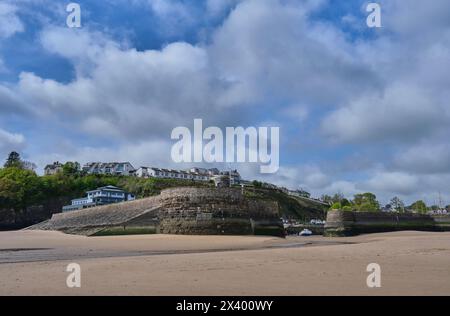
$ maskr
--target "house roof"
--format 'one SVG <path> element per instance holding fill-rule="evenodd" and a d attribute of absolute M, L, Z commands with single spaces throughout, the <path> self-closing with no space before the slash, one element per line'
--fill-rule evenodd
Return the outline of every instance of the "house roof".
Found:
<path fill-rule="evenodd" d="M 105 190 L 112 191 L 125 192 L 125 191 L 117 187 L 111 185 L 107 185 L 109 186 L 100 187 L 95 190 L 87 191 L 87 193 L 97 192 L 98 191 Z"/>

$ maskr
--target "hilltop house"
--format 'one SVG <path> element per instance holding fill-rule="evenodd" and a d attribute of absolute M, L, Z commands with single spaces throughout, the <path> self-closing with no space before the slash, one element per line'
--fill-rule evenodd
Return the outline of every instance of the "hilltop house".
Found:
<path fill-rule="evenodd" d="M 52 164 L 45 166 L 44 170 L 44 174 L 47 175 L 54 175 L 63 171 L 63 164 L 57 161 Z"/>
<path fill-rule="evenodd" d="M 62 211 L 65 212 L 95 207 L 96 206 L 111 204 L 134 200 L 135 199 L 134 195 L 128 193 L 114 186 L 105 186 L 92 191 L 87 191 L 87 197 L 72 200 L 70 205 L 64 206 Z"/>
<path fill-rule="evenodd" d="M 91 162 L 83 165 L 82 171 L 88 174 L 95 174 L 114 175 L 118 175 L 129 176 L 134 174 L 135 170 L 131 163 L 127 162 L 112 162 L 108 163 L 96 162 Z"/>

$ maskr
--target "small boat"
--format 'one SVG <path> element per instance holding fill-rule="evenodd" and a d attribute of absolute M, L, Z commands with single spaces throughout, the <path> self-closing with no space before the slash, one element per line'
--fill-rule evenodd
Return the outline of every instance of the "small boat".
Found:
<path fill-rule="evenodd" d="M 311 231 L 308 229 L 303 229 L 299 234 L 299 236 L 311 236 L 313 234 L 312 231 Z"/>

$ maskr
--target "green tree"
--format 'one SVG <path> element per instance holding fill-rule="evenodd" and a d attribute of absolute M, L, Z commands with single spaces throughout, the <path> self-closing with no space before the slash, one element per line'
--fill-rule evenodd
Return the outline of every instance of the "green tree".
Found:
<path fill-rule="evenodd" d="M 9 154 L 7 159 L 4 165 L 5 168 L 22 168 L 22 162 L 20 156 L 20 154 L 14 151 Z"/>
<path fill-rule="evenodd" d="M 77 162 L 66 162 L 63 166 L 63 174 L 66 175 L 78 175 L 80 171 L 80 164 Z"/>
<path fill-rule="evenodd" d="M 351 208 L 351 204 L 352 206 L 351 202 L 347 199 L 345 198 L 340 201 L 342 202 L 340 202 L 343 207 L 347 207 L 347 206 Z"/>
<path fill-rule="evenodd" d="M 333 195 L 334 196 L 326 195 L 326 194 L 321 196 L 321 200 L 324 202 L 331 204 L 335 203 L 339 203 L 347 205 L 350 205 L 350 202 L 346 199 L 342 193 L 339 192 Z"/>
<path fill-rule="evenodd" d="M 426 204 L 423 200 L 419 200 L 415 202 L 409 207 L 414 211 L 415 211 L 419 213 L 425 214 L 426 213 L 428 209 Z"/>
<path fill-rule="evenodd" d="M 375 194 L 368 192 L 366 193 L 360 194 L 356 194 L 354 197 L 353 203 L 357 211 L 369 212 L 374 211 L 378 211 L 380 210 L 380 206 L 379 202 L 378 202 Z"/>
<path fill-rule="evenodd" d="M 256 180 L 255 179 L 252 183 L 255 188 L 262 188 L 262 184 L 263 186 L 262 182 L 260 182 Z"/>
<path fill-rule="evenodd" d="M 339 203 L 343 202 L 341 201 L 344 200 L 345 197 L 344 196 L 342 193 L 338 192 L 339 193 L 334 194 L 332 198 L 333 203 L 339 202 Z"/>
<path fill-rule="evenodd" d="M 342 206 L 340 202 L 335 202 L 335 204 L 334 202 L 330 208 L 332 210 L 341 210 L 342 208 Z"/>
<path fill-rule="evenodd" d="M 329 204 L 331 205 L 333 203 L 332 198 L 331 196 L 325 194 L 323 195 L 322 195 L 320 199 L 324 202 Z"/>
<path fill-rule="evenodd" d="M 13 209 L 15 213 L 16 222 L 19 216 L 26 218 L 27 214 L 27 207 L 33 205 L 39 201 L 42 200 L 43 196 L 42 183 L 40 177 L 37 176 L 35 172 L 15 167 L 9 167 L 0 170 L 0 201 L 2 206 L 6 208 Z"/>
<path fill-rule="evenodd" d="M 405 210 L 405 205 L 403 201 L 399 198 L 397 197 L 395 197 L 391 199 L 390 203 L 393 208 L 396 212 L 404 212 Z"/>

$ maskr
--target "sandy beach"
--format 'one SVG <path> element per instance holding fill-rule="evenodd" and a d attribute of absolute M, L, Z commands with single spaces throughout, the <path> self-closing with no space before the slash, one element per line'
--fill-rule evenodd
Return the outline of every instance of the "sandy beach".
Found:
<path fill-rule="evenodd" d="M 268 237 L 146 235 L 136 236 L 90 237 L 66 235 L 59 232 L 29 231 L 0 232 L 0 295 L 227 295 L 450 295 L 450 233 L 401 232 L 377 234 L 345 238 L 303 237 L 290 237 L 283 239 Z M 71 263 L 78 263 L 81 267 L 81 288 L 67 288 L 66 283 L 66 266 Z M 368 288 L 366 266 L 371 263 L 378 263 L 381 267 L 382 288 Z"/>

